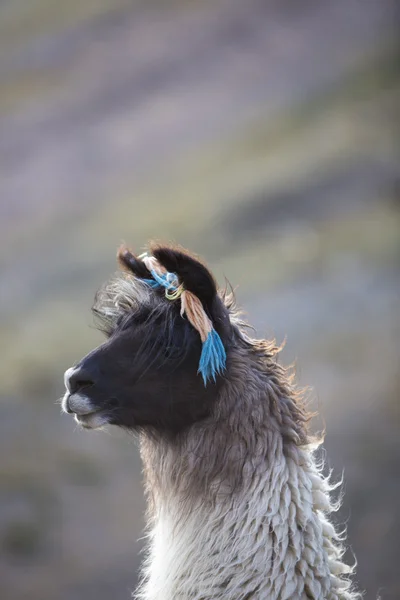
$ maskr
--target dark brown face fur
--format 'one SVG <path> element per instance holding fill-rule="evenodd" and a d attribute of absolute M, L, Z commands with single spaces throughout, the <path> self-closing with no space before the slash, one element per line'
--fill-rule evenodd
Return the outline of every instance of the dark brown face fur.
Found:
<path fill-rule="evenodd" d="M 72 369 L 68 370 L 65 377 L 67 390 L 63 403 L 64 411 L 75 414 L 81 425 L 91 428 L 107 423 L 134 429 L 145 429 L 174 434 L 209 415 L 216 400 L 223 376 L 205 386 L 198 370 L 201 348 L 200 335 L 185 318 L 180 315 L 180 300 L 171 301 L 165 298 L 164 290 L 152 288 L 141 280 L 152 278 L 143 261 L 133 256 L 126 248 L 119 251 L 119 260 L 125 272 L 110 285 L 99 292 L 94 309 L 108 338 L 105 342 L 86 356 Z M 164 247 L 154 247 L 151 252 L 167 270 L 177 274 L 180 282 L 199 297 L 227 349 L 231 333 L 228 313 L 217 293 L 215 282 L 207 269 L 195 259 L 182 251 Z"/>

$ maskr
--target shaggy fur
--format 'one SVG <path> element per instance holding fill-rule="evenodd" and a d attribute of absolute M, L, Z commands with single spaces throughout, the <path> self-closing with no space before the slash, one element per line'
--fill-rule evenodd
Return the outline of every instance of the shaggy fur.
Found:
<path fill-rule="evenodd" d="M 144 465 L 149 509 L 148 515 L 150 548 L 143 572 L 143 582 L 136 596 L 143 600 L 304 600 L 353 600 L 360 595 L 351 590 L 349 576 L 353 570 L 340 560 L 343 554 L 342 539 L 328 519 L 329 513 L 337 509 L 328 496 L 334 488 L 322 474 L 322 465 L 317 465 L 313 454 L 317 446 L 305 433 L 306 417 L 288 373 L 274 360 L 278 350 L 273 344 L 248 342 L 238 331 L 237 346 L 230 358 L 229 376 L 212 417 L 190 429 L 172 444 L 142 435 L 141 452 Z"/>
<path fill-rule="evenodd" d="M 353 570 L 342 561 L 342 539 L 329 520 L 329 514 L 338 507 L 330 499 L 330 492 L 334 489 L 313 456 L 317 445 L 307 432 L 307 415 L 289 372 L 277 363 L 278 349 L 273 342 L 259 341 L 250 338 L 234 309 L 231 296 L 225 293 L 214 299 L 207 288 L 206 306 L 211 318 L 217 313 L 228 356 L 227 373 L 204 396 L 185 399 L 188 405 L 197 400 L 203 407 L 201 414 L 185 408 L 185 418 L 173 429 L 165 418 L 161 427 L 154 414 L 154 423 L 124 422 L 126 411 L 114 422 L 110 416 L 109 422 L 139 430 L 148 506 L 148 549 L 136 600 L 356 600 L 360 595 L 351 588 L 349 577 Z M 105 319 L 111 341 L 121 326 L 143 314 L 149 327 L 155 326 L 152 316 L 156 310 L 158 327 L 162 327 L 169 340 L 173 339 L 171 329 L 181 326 L 170 304 L 136 278 L 119 277 L 99 297 L 96 311 Z M 138 259 L 130 258 L 129 253 L 123 263 L 139 277 L 147 277 Z M 186 372 L 195 362 L 186 363 L 187 350 L 178 357 Z M 89 403 L 97 408 L 103 406 L 93 393 Z M 85 368 L 93 363 L 92 353 L 83 363 Z M 196 343 L 190 338 L 184 338 L 183 345 Z M 177 376 L 175 393 L 179 393 L 179 377 Z"/>

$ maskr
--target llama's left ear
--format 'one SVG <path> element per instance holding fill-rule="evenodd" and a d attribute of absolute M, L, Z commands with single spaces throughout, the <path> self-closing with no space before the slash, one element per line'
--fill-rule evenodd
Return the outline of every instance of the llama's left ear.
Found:
<path fill-rule="evenodd" d="M 194 258 L 182 250 L 161 246 L 151 246 L 151 253 L 167 271 L 174 273 L 178 276 L 179 282 L 183 284 L 184 288 L 197 296 L 203 305 L 216 327 L 224 325 L 224 328 L 229 324 L 229 316 L 217 292 L 217 286 L 214 277 L 207 268 L 198 260 Z"/>
<path fill-rule="evenodd" d="M 121 267 L 125 270 L 132 273 L 137 277 L 143 279 L 151 279 L 152 275 L 144 263 L 140 258 L 135 257 L 133 253 L 123 244 L 118 250 L 117 255 L 117 259 Z"/>

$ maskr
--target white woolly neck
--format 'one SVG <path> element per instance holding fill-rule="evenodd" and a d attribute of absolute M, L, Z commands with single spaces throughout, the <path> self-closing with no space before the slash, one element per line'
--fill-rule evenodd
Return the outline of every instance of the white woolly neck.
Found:
<path fill-rule="evenodd" d="M 359 596 L 350 590 L 350 585 L 346 577 L 352 570 L 340 560 L 343 553 L 340 538 L 326 516 L 334 509 L 328 496 L 332 488 L 316 464 L 311 445 L 299 446 L 296 424 L 290 422 L 292 400 L 288 395 L 289 388 L 278 381 L 282 371 L 266 373 L 252 367 L 243 368 L 239 356 L 235 375 L 223 393 L 215 413 L 208 423 L 196 424 L 178 444 L 162 443 L 144 436 L 141 443 L 149 502 L 149 549 L 143 572 L 143 581 L 135 597 L 141 600 L 303 600 L 353 600 Z"/>

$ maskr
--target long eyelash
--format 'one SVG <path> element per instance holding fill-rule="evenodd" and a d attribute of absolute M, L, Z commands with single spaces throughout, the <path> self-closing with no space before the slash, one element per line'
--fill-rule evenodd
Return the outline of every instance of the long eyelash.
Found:
<path fill-rule="evenodd" d="M 116 326 L 115 321 L 109 317 L 99 309 L 93 306 L 92 311 L 93 316 L 94 314 L 95 327 L 100 331 L 107 337 L 110 337 L 115 330 Z"/>
<path fill-rule="evenodd" d="M 127 315 L 136 313 L 139 314 L 141 307 L 146 306 L 150 297 L 148 289 L 141 281 L 129 276 L 122 277 L 118 276 L 110 281 L 97 292 L 92 310 L 95 317 L 95 323 L 99 330 L 103 332 L 108 337 L 113 334 L 120 324 L 122 319 Z"/>

